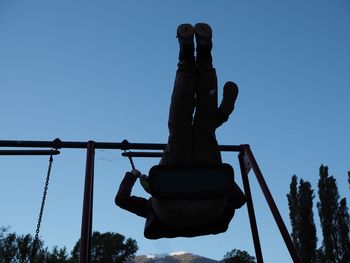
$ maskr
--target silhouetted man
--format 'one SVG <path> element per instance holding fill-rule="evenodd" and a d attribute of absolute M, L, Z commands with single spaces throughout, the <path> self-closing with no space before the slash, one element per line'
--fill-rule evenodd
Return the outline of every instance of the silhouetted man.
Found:
<path fill-rule="evenodd" d="M 235 101 L 238 94 L 238 86 L 232 82 L 226 82 L 223 89 L 223 100 L 218 108 L 217 81 L 217 75 L 213 67 L 211 54 L 212 46 L 212 31 L 209 25 L 203 23 L 199 23 L 194 26 L 187 24 L 183 24 L 178 27 L 177 34 L 180 49 L 178 67 L 171 99 L 168 124 L 169 132 L 168 142 L 159 165 L 181 165 L 222 164 L 221 155 L 214 131 L 227 121 L 234 108 Z M 141 175 L 139 171 L 135 170 L 127 172 L 119 188 L 115 201 L 117 205 L 124 209 L 143 217 L 147 218 L 145 230 L 152 221 L 160 221 L 156 213 L 161 213 L 152 199 L 147 199 L 131 196 L 132 188 L 136 180 Z M 241 191 L 239 195 L 231 196 L 236 200 L 226 207 L 221 220 L 229 222 L 233 216 L 236 208 L 241 207 L 245 202 L 244 196 Z M 147 190 L 147 183 L 145 177 L 141 177 L 142 186 Z M 212 233 L 222 231 L 209 226 L 208 231 Z M 192 218 L 183 218 L 184 222 L 175 222 L 179 224 L 185 224 Z M 208 223 L 209 215 L 202 219 L 204 224 Z M 194 43 L 194 35 L 196 40 L 196 51 Z M 239 188 L 235 184 L 231 189 Z M 175 205 L 182 206 L 180 202 Z M 200 223 L 197 218 L 195 223 Z"/>

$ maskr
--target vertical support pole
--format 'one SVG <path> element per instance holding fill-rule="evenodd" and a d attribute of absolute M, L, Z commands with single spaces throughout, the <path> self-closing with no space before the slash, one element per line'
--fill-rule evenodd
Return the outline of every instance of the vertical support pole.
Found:
<path fill-rule="evenodd" d="M 301 259 L 292 240 L 286 227 L 279 211 L 270 191 L 258 165 L 252 152 L 249 145 L 243 145 L 243 150 L 250 162 L 259 184 L 262 190 L 266 200 L 274 217 L 276 223 L 287 247 L 294 263 L 302 263 Z"/>
<path fill-rule="evenodd" d="M 91 262 L 91 246 L 92 226 L 93 204 L 93 196 L 94 174 L 94 164 L 95 146 L 95 142 L 89 141 L 87 144 L 87 152 L 86 167 L 84 189 L 83 205 L 82 218 L 81 230 L 80 247 L 80 256 L 79 263 L 87 263 Z"/>
<path fill-rule="evenodd" d="M 245 161 L 243 152 L 240 152 L 239 157 L 238 155 L 240 167 L 244 189 L 247 200 L 247 207 L 249 216 L 250 224 L 253 240 L 257 262 L 258 263 L 263 263 L 263 258 L 262 253 L 259 236 L 256 220 L 251 192 L 248 177 L 248 172 L 250 168 L 251 167 L 247 167 Z"/>

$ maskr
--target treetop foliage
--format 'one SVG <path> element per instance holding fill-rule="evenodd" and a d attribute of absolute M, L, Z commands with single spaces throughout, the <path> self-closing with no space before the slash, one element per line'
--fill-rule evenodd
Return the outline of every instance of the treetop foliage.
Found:
<path fill-rule="evenodd" d="M 226 253 L 224 257 L 224 263 L 256 263 L 255 259 L 256 258 L 249 255 L 248 252 L 235 249 L 234 249 L 231 251 Z"/>
<path fill-rule="evenodd" d="M 92 234 L 91 261 L 92 263 L 103 262 L 120 263 L 133 258 L 138 249 L 136 241 L 130 238 L 126 239 L 123 235 L 111 232 L 103 233 L 96 231 Z M 15 233 L 10 233 L 8 228 L 0 227 L 0 263 L 30 262 L 34 238 L 29 234 L 25 235 L 18 235 Z M 50 251 L 44 246 L 44 242 L 39 239 L 36 256 L 34 258 L 33 263 L 72 263 L 79 262 L 79 240 L 76 244 L 72 252 L 68 253 L 66 248 L 59 248 L 56 246 Z"/>
<path fill-rule="evenodd" d="M 349 235 L 350 223 L 350 218 L 345 198 L 340 199 L 338 190 L 336 180 L 333 176 L 329 176 L 327 166 L 321 165 L 319 169 L 318 192 L 318 197 L 317 208 L 320 221 L 320 225 L 322 232 L 322 241 L 321 245 L 317 250 L 317 238 L 313 215 L 313 203 L 314 195 L 310 183 L 300 179 L 298 188 L 297 176 L 293 175 L 290 185 L 290 192 L 287 194 L 292 230 L 291 236 L 303 262 L 308 263 L 326 263 L 330 262 L 335 263 L 350 263 L 350 239 Z M 348 173 L 348 180 L 350 185 L 350 170 Z"/>

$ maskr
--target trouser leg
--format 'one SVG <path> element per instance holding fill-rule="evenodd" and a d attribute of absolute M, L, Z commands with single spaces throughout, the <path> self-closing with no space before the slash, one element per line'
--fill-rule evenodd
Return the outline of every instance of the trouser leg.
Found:
<path fill-rule="evenodd" d="M 212 66 L 210 61 L 203 64 L 198 64 L 196 74 L 196 83 L 195 87 L 196 93 L 196 110 L 193 123 L 194 164 L 217 164 L 222 162 L 218 143 L 216 139 L 215 132 L 217 121 L 218 100 L 217 89 L 217 78 L 215 69 Z"/>
<path fill-rule="evenodd" d="M 192 126 L 194 106 L 195 67 L 193 62 L 180 62 L 178 65 L 178 69 L 176 73 L 175 81 L 171 99 L 168 122 L 169 134 L 168 142 L 162 158 L 160 162 L 161 165 L 184 164 L 191 164 L 192 162 L 193 151 L 192 132 Z"/>

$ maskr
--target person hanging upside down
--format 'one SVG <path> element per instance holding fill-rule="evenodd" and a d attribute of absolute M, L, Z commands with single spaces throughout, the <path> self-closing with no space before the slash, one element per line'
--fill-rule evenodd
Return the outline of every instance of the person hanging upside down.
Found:
<path fill-rule="evenodd" d="M 177 36 L 179 44 L 179 60 L 171 99 L 168 123 L 169 135 L 167 144 L 159 164 L 163 166 L 176 165 L 213 165 L 222 164 L 221 154 L 215 133 L 216 129 L 226 122 L 233 111 L 238 92 L 238 86 L 230 80 L 224 84 L 222 101 L 218 107 L 217 78 L 216 72 L 213 67 L 211 51 L 212 47 L 212 31 L 210 25 L 203 23 L 199 23 L 194 26 L 187 24 L 182 24 L 177 29 Z M 147 199 L 130 195 L 135 182 L 139 177 L 143 187 L 147 190 L 147 177 L 136 170 L 127 172 L 119 187 L 115 200 L 116 205 L 139 216 L 146 218 L 145 232 L 147 230 L 147 226 L 155 222 L 160 225 L 165 224 L 181 224 L 177 216 L 177 222 L 161 222 L 159 208 L 153 197 Z M 236 210 L 245 204 L 245 196 L 235 183 L 229 186 L 231 193 L 220 218 L 211 219 L 210 215 L 200 218 L 192 218 L 184 216 L 184 224 L 189 222 L 193 224 L 207 224 L 207 233 L 220 233 L 222 229 L 217 228 L 217 224 L 210 224 L 209 220 L 221 220 L 223 224 L 230 222 Z M 171 204 L 179 207 L 183 206 L 182 200 L 178 200 L 177 204 Z M 195 207 L 202 206 L 198 202 Z M 196 40 L 196 49 L 194 42 L 194 36 Z"/>

